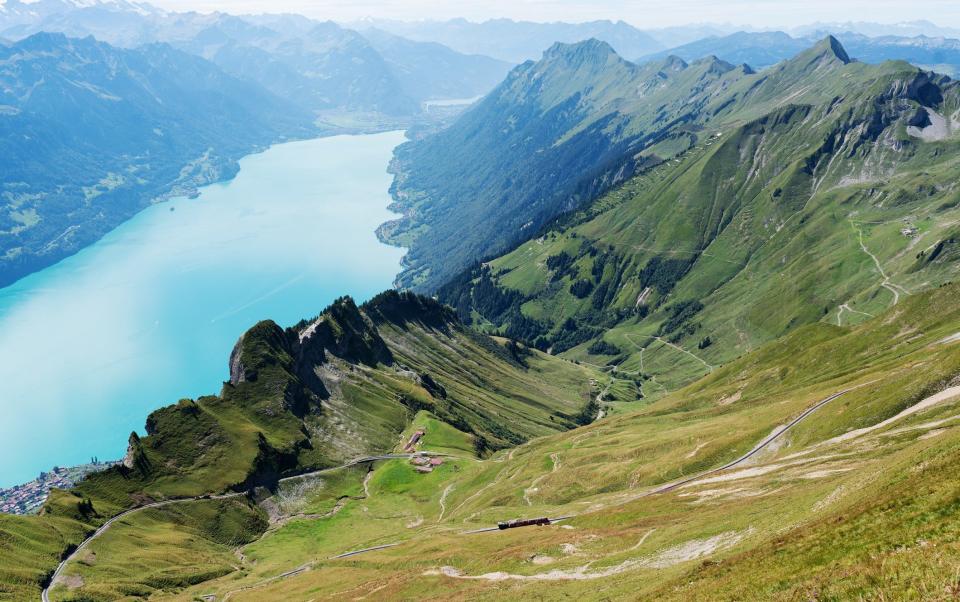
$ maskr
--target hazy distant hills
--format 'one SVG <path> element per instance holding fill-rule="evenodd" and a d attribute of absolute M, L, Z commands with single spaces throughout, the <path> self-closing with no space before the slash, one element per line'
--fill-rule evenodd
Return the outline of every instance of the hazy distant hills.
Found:
<path fill-rule="evenodd" d="M 234 16 L 221 13 L 208 14 L 167 12 L 148 5 L 117 1 L 74 2 L 67 0 L 41 0 L 32 4 L 14 1 L 0 7 L 0 36 L 16 39 L 41 31 L 63 32 L 72 37 L 92 36 L 117 46 L 133 48 L 146 43 L 163 42 L 210 60 L 234 76 L 256 82 L 268 90 L 312 111 L 365 114 L 371 126 L 385 121 L 396 125 L 420 112 L 423 100 L 475 97 L 492 89 L 511 67 L 510 63 L 472 54 L 462 54 L 440 44 L 411 41 L 372 29 L 363 35 L 330 22 L 322 22 L 295 15 Z"/>
<path fill-rule="evenodd" d="M 188 40 L 174 42 L 178 47 L 209 59 L 231 74 L 256 81 L 273 92 L 312 110 L 372 111 L 391 116 L 408 116 L 418 113 L 421 101 L 442 98 L 470 98 L 487 92 L 499 82 L 510 68 L 509 64 L 483 56 L 467 56 L 435 43 L 412 42 L 377 30 L 366 31 L 363 35 L 330 22 L 312 23 L 310 28 L 292 35 L 263 25 L 257 25 L 236 17 L 224 16 Z"/>
<path fill-rule="evenodd" d="M 443 99 L 467 99 L 487 93 L 503 80 L 514 64 L 479 54 L 463 54 L 436 42 L 417 42 L 376 29 L 367 29 L 362 32 L 363 37 L 380 53 L 403 89 L 406 95 L 418 100 Z"/>
<path fill-rule="evenodd" d="M 712 55 L 733 63 L 746 63 L 755 68 L 764 68 L 793 56 L 827 34 L 822 33 L 799 38 L 780 31 L 768 32 L 741 32 L 719 37 L 709 37 L 643 57 L 638 61 L 658 60 L 670 55 L 677 56 L 688 61 L 705 56 Z M 960 40 L 947 38 L 891 36 L 870 37 L 860 34 L 847 32 L 835 34 L 851 56 L 868 63 L 878 63 L 888 60 L 903 60 L 951 75 L 960 71 Z"/>
<path fill-rule="evenodd" d="M 662 44 L 646 33 L 622 21 L 596 21 L 584 23 L 539 23 L 498 19 L 478 23 L 459 18 L 447 21 L 425 21 L 407 22 L 372 20 L 353 25 L 361 29 L 365 26 L 372 26 L 413 40 L 438 42 L 463 53 L 487 55 L 508 62 L 516 63 L 539 58 L 544 50 L 556 42 L 575 42 L 593 38 L 608 42 L 620 55 L 629 57 L 645 55 L 664 48 Z"/>
<path fill-rule="evenodd" d="M 827 31 L 840 32 L 851 32 L 873 37 L 893 36 L 904 37 L 927 36 L 960 38 L 960 29 L 953 27 L 943 27 L 929 20 L 921 19 L 894 23 L 878 23 L 866 21 L 852 22 L 818 22 L 794 28 L 791 33 L 796 36 L 805 36 Z"/>
<path fill-rule="evenodd" d="M 153 20 L 163 18 L 164 11 L 145 3 L 136 3 L 123 0 L 97 0 L 88 2 L 77 0 L 38 0 L 34 2 L 24 2 L 20 0 L 7 0 L 0 8 L 0 29 L 6 37 L 18 39 L 40 31 L 60 32 L 72 37 L 83 37 L 91 35 L 115 45 L 136 45 L 156 40 L 155 34 L 158 29 Z"/>
<path fill-rule="evenodd" d="M 59 34 L 40 33 L 0 49 L 0 145 L 4 168 L 0 191 L 0 286 L 81 249 L 156 199 L 175 191 L 187 193 L 202 185 L 233 175 L 236 159 L 279 140 L 316 135 L 311 114 L 253 84 L 229 76 L 208 61 L 159 43 L 125 51 L 89 38 L 78 40 Z"/>
<path fill-rule="evenodd" d="M 419 103 L 403 92 L 400 83 L 382 56 L 360 35 L 331 23 L 321 23 L 300 35 L 290 36 L 269 28 L 250 24 L 238 18 L 225 16 L 190 39 L 174 43 L 180 48 L 206 58 L 220 66 L 228 73 L 251 80 L 306 109 L 318 111 L 337 109 L 349 111 L 368 111 L 396 117 L 415 114 L 419 109 Z"/>

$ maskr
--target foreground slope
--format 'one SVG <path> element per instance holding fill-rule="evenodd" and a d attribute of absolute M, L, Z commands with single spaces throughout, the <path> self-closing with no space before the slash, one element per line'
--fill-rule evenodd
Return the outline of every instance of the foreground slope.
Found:
<path fill-rule="evenodd" d="M 898 62 L 875 66 L 851 62 L 836 41 L 828 41 L 769 71 L 745 89 L 748 79 L 730 88 L 738 98 L 754 97 L 737 115 L 744 120 L 724 123 L 674 159 L 647 170 L 580 211 L 562 217 L 537 238 L 464 273 L 440 289 L 440 298 L 458 308 L 462 318 L 587 362 L 616 365 L 625 378 L 641 378 L 645 396 L 676 388 L 803 324 L 826 322 L 843 325 L 861 322 L 921 290 L 957 277 L 957 225 L 960 215 L 956 185 L 960 88 L 950 80 Z M 764 98 L 782 84 L 797 91 L 773 102 L 779 106 L 768 112 Z M 788 82 L 816 86 L 816 93 Z"/>
<path fill-rule="evenodd" d="M 264 512 L 246 497 L 246 492 L 260 487 L 275 488 L 281 478 L 350 463 L 358 457 L 392 451 L 417 413 L 427 411 L 441 423 L 454 425 L 462 433 L 460 446 L 479 456 L 540 436 L 589 422 L 593 417 L 592 371 L 515 345 L 505 345 L 464 328 L 447 307 L 412 295 L 388 292 L 358 308 L 349 298 L 341 299 L 314 320 L 286 330 L 271 322 L 262 322 L 243 335 L 230 359 L 231 377 L 219 395 L 183 401 L 155 412 L 147 418 L 145 438 L 133 433 L 123 465 L 91 476 L 71 492 L 54 492 L 40 516 L 24 517 L 0 516 L 4 544 L 0 549 L 0 591 L 16 598 L 35 596 L 58 562 L 92 530 L 125 509 L 161 504 L 120 520 L 120 526 L 143 516 L 171 528 L 158 514 L 172 513 L 175 524 L 191 533 L 170 535 L 175 549 L 157 547 L 153 565 L 123 553 L 120 559 L 130 574 L 101 586 L 93 582 L 89 595 L 97 599 L 115 599 L 123 592 L 163 592 L 223 573 L 223 546 L 255 539 L 267 526 Z M 176 562 L 184 553 L 183 545 L 199 554 L 187 565 Z"/>
<path fill-rule="evenodd" d="M 368 596 L 386 599 L 674 599 L 678 600 L 809 599 L 949 599 L 956 590 L 960 551 L 956 521 L 960 393 L 960 286 L 950 285 L 915 296 L 859 327 L 809 325 L 728 365 L 695 384 L 638 411 L 537 440 L 480 462 L 464 454 L 449 469 L 420 478 L 406 461 L 390 460 L 375 468 L 356 489 L 343 488 L 339 510 L 331 513 L 292 514 L 256 543 L 241 548 L 241 568 L 229 576 L 188 589 L 176 599 L 204 596 L 233 600 L 350 599 Z M 571 517 L 552 526 L 469 533 L 509 517 Z M 330 480 L 307 500 L 332 494 L 337 484 Z M 360 555 L 336 558 L 341 552 L 387 545 Z"/>

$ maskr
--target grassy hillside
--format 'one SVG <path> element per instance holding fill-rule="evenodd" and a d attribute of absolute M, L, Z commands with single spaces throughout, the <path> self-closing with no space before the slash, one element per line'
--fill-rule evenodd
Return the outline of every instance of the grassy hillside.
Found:
<path fill-rule="evenodd" d="M 235 573 L 185 590 L 174 599 L 211 595 L 232 600 L 347 599 L 368 596 L 393 599 L 674 599 L 678 600 L 807 599 L 948 599 L 956 591 L 960 552 L 955 525 L 960 395 L 960 310 L 955 303 L 960 287 L 951 285 L 905 299 L 900 305 L 857 327 L 811 324 L 724 367 L 699 382 L 632 413 L 609 418 L 572 432 L 547 436 L 481 461 L 464 454 L 429 475 L 418 475 L 406 461 L 395 460 L 377 466 L 339 511 L 321 516 L 293 516 L 241 551 L 246 560 Z M 731 462 L 819 401 L 841 391 L 846 393 L 828 402 L 743 464 L 664 491 L 663 486 Z M 558 525 L 469 534 L 508 517 L 572 516 Z M 398 544 L 358 556 L 333 558 L 343 552 L 387 544 Z"/>
<path fill-rule="evenodd" d="M 124 464 L 91 476 L 71 492 L 55 492 L 39 517 L 0 517 L 4 542 L 0 549 L 0 595 L 35 597 L 60 557 L 81 541 L 82 536 L 123 510 L 153 502 L 266 488 L 275 491 L 282 478 L 346 463 L 358 457 L 394 450 L 414 424 L 450 433 L 439 447 L 480 457 L 527 440 L 589 422 L 594 416 L 594 370 L 465 330 L 450 309 L 412 294 L 386 292 L 359 308 L 348 297 L 338 301 L 316 318 L 285 331 L 271 322 L 260 322 L 240 339 L 230 359 L 231 377 L 219 395 L 184 401 L 152 413 L 146 421 L 146 436 L 132 435 Z M 81 592 L 85 599 L 115 599 L 119 596 L 166 591 L 230 572 L 233 546 L 256 538 L 267 526 L 266 513 L 242 496 L 155 507 L 123 518 L 102 536 L 109 554 L 94 546 L 82 552 L 97 561 L 78 561 L 79 581 L 68 574 L 65 584 L 91 583 Z M 128 538 L 121 535 L 128 527 L 137 533 Z"/>
<path fill-rule="evenodd" d="M 947 81 L 900 62 L 869 65 L 853 61 L 834 37 L 827 38 L 789 60 L 757 74 L 748 65 L 735 66 L 711 56 L 688 64 L 675 56 L 637 66 L 622 59 L 606 44 L 594 40 L 550 48 L 541 61 L 518 66 L 500 86 L 448 128 L 397 148 L 393 168 L 395 205 L 405 216 L 380 228 L 382 238 L 410 248 L 400 283 L 432 292 L 479 257 L 491 257 L 536 234 L 557 215 L 574 210 L 637 173 L 674 158 L 720 132 L 727 132 L 795 105 L 839 109 L 829 120 L 844 127 L 843 131 L 822 131 L 820 122 L 801 138 L 806 145 L 822 146 L 831 134 L 837 147 L 845 135 L 874 139 L 902 110 L 925 126 L 921 105 L 939 111 Z M 843 112 L 858 106 L 848 117 L 859 119 L 843 121 Z M 831 154 L 833 147 L 825 147 L 821 155 Z M 904 87 L 889 87 L 897 79 Z M 771 163 L 768 170 L 783 168 Z M 876 99 L 878 112 L 870 109 Z"/>
<path fill-rule="evenodd" d="M 490 190 L 512 190 L 492 212 L 525 224 L 530 199 L 558 198 L 585 180 L 553 182 L 544 165 L 597 175 L 582 157 L 624 157 L 643 170 L 586 205 L 553 221 L 543 234 L 457 276 L 432 299 L 390 291 L 359 307 L 348 297 L 288 330 L 263 321 L 243 335 L 230 357 L 230 378 L 218 395 L 182 401 L 149 416 L 144 437 L 132 433 L 125 463 L 52 496 L 41 517 L 0 518 L 0 597 L 34 597 L 56 564 L 84 535 L 125 509 L 164 502 L 120 517 L 69 562 L 50 593 L 53 600 L 580 599 L 590 600 L 951 599 L 960 589 L 960 532 L 956 524 L 960 423 L 960 287 L 956 283 L 960 213 L 956 186 L 960 85 L 900 62 L 873 66 L 855 62 L 830 38 L 761 75 L 717 61 L 669 61 L 649 69 L 626 63 L 599 42 L 554 48 L 541 63 L 524 65 L 469 118 L 410 154 L 439 143 L 465 162 L 476 149 L 455 148 L 459 134 L 499 152 L 493 162 L 524 156 L 508 173 L 486 163 L 455 185 L 484 191 L 454 207 L 411 196 L 407 219 L 391 233 L 422 241 L 427 234 L 473 254 L 482 247 Z M 416 449 L 443 456 L 349 463 L 363 455 L 400 452 L 417 433 Z M 499 520 L 563 516 L 551 526 L 498 530 Z M 442 232 L 437 218 L 476 225 L 477 239 Z M 476 117 L 506 118 L 508 144 Z M 504 114 L 532 85 L 538 86 L 521 113 Z M 426 264 L 412 264 L 421 285 L 440 275 Z M 533 203 L 536 220 L 549 220 L 556 205 Z"/>
<path fill-rule="evenodd" d="M 438 291 L 441 299 L 455 306 L 463 319 L 585 362 L 614 365 L 621 378 L 638 381 L 646 398 L 672 390 L 801 325 L 819 322 L 843 325 L 860 323 L 916 292 L 955 278 L 957 226 L 960 216 L 956 185 L 958 139 L 952 124 L 960 103 L 957 85 L 899 62 L 875 66 L 845 62 L 842 48 L 823 45 L 765 73 L 764 81 L 796 82 L 820 74 L 821 92 L 804 92 L 810 103 L 784 97 L 783 106 L 740 123 L 729 123 L 672 160 L 645 171 L 579 211 L 560 218 L 545 234 L 462 274 Z M 853 93 L 831 86 L 858 81 Z M 766 82 L 745 94 L 763 96 Z"/>

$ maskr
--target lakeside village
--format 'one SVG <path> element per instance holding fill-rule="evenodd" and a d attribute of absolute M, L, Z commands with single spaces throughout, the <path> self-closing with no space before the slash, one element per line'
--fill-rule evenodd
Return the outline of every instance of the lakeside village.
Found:
<path fill-rule="evenodd" d="M 52 489 L 69 489 L 73 487 L 91 473 L 106 469 L 116 464 L 116 461 L 102 462 L 96 458 L 92 458 L 90 463 L 72 467 L 54 467 L 48 472 L 41 472 L 37 479 L 21 485 L 17 485 L 6 489 L 0 488 L 0 512 L 20 515 L 37 513 L 43 505 Z"/>

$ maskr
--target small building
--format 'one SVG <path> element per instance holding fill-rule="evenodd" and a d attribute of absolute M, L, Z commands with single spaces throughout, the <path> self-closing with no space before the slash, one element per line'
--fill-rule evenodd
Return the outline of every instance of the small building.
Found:
<path fill-rule="evenodd" d="M 404 451 L 409 452 L 413 451 L 416 445 L 421 439 L 425 435 L 425 431 L 421 430 L 417 430 L 410 438 L 408 442 L 404 447 Z"/>

